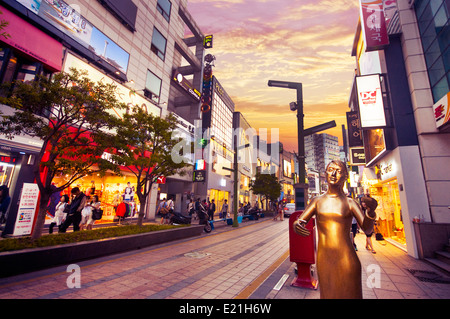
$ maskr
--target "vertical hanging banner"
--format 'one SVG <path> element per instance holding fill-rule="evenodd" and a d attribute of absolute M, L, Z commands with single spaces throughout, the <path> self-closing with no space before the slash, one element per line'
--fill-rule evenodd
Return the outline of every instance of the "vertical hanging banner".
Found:
<path fill-rule="evenodd" d="M 366 51 L 373 51 L 382 49 L 389 44 L 389 40 L 386 26 L 386 22 L 384 14 L 383 4 L 383 0 L 360 0 L 360 9 L 361 25 L 365 43 L 366 47 Z"/>
<path fill-rule="evenodd" d="M 363 145 L 360 123 L 359 114 L 358 112 L 348 112 L 346 113 L 347 119 L 347 125 L 348 135 L 349 147 L 362 147 Z"/>
<path fill-rule="evenodd" d="M 20 199 L 18 210 L 17 217 L 14 229 L 13 236 L 18 236 L 27 235 L 31 234 L 32 229 L 36 210 L 39 197 L 39 189 L 37 184 L 28 183 L 24 183 Z"/>

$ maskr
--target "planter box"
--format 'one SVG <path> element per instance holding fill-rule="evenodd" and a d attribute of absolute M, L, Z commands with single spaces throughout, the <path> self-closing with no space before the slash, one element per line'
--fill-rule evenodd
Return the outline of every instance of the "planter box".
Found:
<path fill-rule="evenodd" d="M 0 277 L 5 277 L 52 267 L 60 265 L 67 265 L 84 260 L 95 258 L 138 249 L 175 240 L 198 236 L 203 232 L 204 225 L 191 225 L 191 226 L 172 229 L 118 237 L 60 245 L 48 247 L 27 249 L 0 253 L 0 262 L 1 266 Z"/>

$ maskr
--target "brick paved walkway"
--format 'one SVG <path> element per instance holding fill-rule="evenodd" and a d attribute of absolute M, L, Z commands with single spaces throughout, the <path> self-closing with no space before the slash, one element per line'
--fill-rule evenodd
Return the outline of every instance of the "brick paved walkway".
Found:
<path fill-rule="evenodd" d="M 291 287 L 290 282 L 295 278 L 294 265 L 288 259 L 289 240 L 287 219 L 281 222 L 268 218 L 255 222 L 246 222 L 236 229 L 229 226 L 218 225 L 210 235 L 205 234 L 200 237 L 156 246 L 141 250 L 79 263 L 81 269 L 80 288 L 68 288 L 67 281 L 71 273 L 66 272 L 66 266 L 24 275 L 0 279 L 0 299 L 89 299 L 93 298 L 110 299 L 219 299 L 245 298 L 254 299 L 319 299 L 319 290 L 314 290 Z M 412 269 L 440 273 L 424 262 L 414 259 L 398 248 L 388 243 L 383 245 L 379 242 L 373 241 L 378 254 L 373 254 L 364 249 L 365 235 L 359 234 L 356 238 L 359 250 L 358 254 L 363 267 L 364 299 L 399 299 L 403 298 L 422 299 L 450 299 L 450 284 L 422 282 L 406 269 Z M 364 283 L 371 274 L 370 265 L 378 265 L 380 272 L 380 287 L 368 288 Z M 277 283 L 280 289 L 274 289 Z M 281 278 L 286 279 L 283 284 Z"/>
<path fill-rule="evenodd" d="M 283 222 L 274 222 L 270 218 L 252 225 L 235 229 L 229 226 L 221 227 L 219 231 L 198 238 L 151 248 L 137 252 L 131 252 L 113 257 L 104 258 L 99 261 L 78 263 L 81 267 L 81 289 L 69 289 L 66 282 L 70 274 L 60 267 L 54 270 L 53 274 L 48 270 L 33 278 L 29 275 L 0 279 L 0 299 L 9 298 L 41 298 L 45 299 L 56 298 L 80 299 L 87 298 L 131 298 L 135 299 L 190 298 L 196 299 L 233 298 L 285 253 L 289 245 L 287 227 L 287 219 Z"/>

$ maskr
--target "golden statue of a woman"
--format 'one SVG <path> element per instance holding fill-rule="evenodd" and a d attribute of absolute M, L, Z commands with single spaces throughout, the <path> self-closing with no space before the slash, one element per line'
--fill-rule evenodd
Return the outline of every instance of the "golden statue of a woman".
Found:
<path fill-rule="evenodd" d="M 323 195 L 315 197 L 293 225 L 295 232 L 302 236 L 309 236 L 310 232 L 305 227 L 310 218 L 315 216 L 318 234 L 317 260 L 316 265 L 320 289 L 320 297 L 324 299 L 362 299 L 361 264 L 354 249 L 350 235 L 352 218 L 355 217 L 362 230 L 372 229 L 376 215 L 374 211 L 368 209 L 365 216 L 358 204 L 351 198 L 347 197 L 343 191 L 343 187 L 348 175 L 347 169 L 344 163 L 340 161 L 332 161 L 327 167 L 326 172 L 328 191 Z"/>

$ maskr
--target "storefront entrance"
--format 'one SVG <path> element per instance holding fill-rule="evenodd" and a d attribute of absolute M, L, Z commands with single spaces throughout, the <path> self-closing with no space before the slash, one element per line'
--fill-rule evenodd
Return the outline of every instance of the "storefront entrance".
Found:
<path fill-rule="evenodd" d="M 382 234 L 385 239 L 391 240 L 405 249 L 406 249 L 406 242 L 401 205 L 400 200 L 398 181 L 396 177 L 386 181 L 374 180 L 368 180 L 365 175 L 363 177 L 362 184 L 367 192 L 378 201 L 378 206 L 376 210 L 377 216 L 377 225 L 378 231 Z"/>
<path fill-rule="evenodd" d="M 229 199 L 230 193 L 228 192 L 215 189 L 211 189 L 208 191 L 209 195 L 208 197 L 210 201 L 214 199 L 216 204 L 216 217 L 220 213 L 225 200 L 227 200 L 228 207 L 228 211 L 231 215 L 233 211 L 232 207 L 232 203 L 230 203 L 230 197 Z"/>

